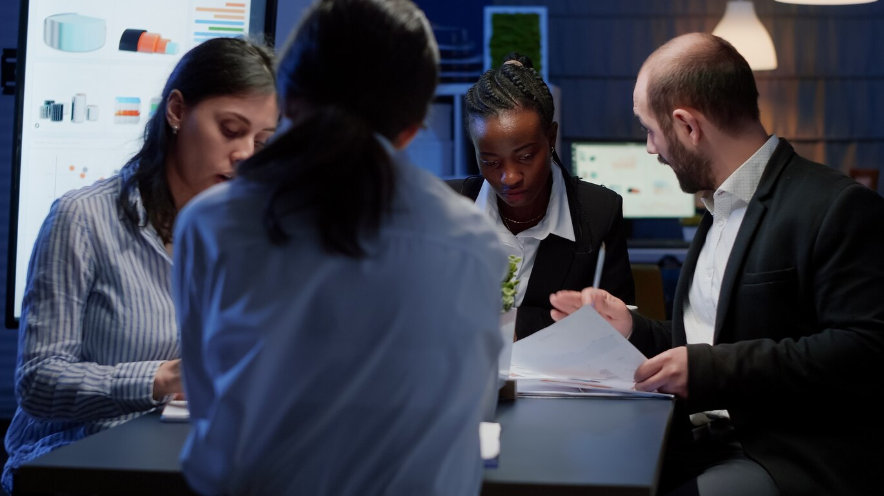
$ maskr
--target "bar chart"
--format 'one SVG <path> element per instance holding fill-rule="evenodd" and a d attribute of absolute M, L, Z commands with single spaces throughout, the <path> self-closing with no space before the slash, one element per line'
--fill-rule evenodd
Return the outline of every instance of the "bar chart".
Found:
<path fill-rule="evenodd" d="M 193 43 L 200 43 L 212 38 L 223 37 L 237 37 L 242 36 L 248 32 L 250 7 L 248 1 L 231 2 L 223 0 L 219 1 L 208 1 L 196 2 L 193 19 Z"/>

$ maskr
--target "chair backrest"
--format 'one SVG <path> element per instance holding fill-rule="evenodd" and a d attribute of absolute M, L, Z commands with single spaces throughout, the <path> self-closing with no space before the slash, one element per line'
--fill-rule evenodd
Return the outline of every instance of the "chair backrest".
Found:
<path fill-rule="evenodd" d="M 666 320 L 665 301 L 661 271 L 658 265 L 652 264 L 632 264 L 631 267 L 636 289 L 636 304 L 638 307 L 638 312 L 647 317 L 660 320 Z"/>

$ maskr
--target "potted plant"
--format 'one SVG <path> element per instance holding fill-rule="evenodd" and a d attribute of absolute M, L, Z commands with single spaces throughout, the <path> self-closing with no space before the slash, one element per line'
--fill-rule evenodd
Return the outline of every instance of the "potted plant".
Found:
<path fill-rule="evenodd" d="M 510 370 L 510 360 L 512 352 L 512 346 L 515 339 L 515 325 L 517 309 L 514 307 L 515 297 L 519 280 L 515 278 L 521 258 L 510 255 L 507 274 L 501 284 L 502 304 L 499 326 L 504 345 L 499 356 L 499 377 L 504 381 L 509 378 Z"/>

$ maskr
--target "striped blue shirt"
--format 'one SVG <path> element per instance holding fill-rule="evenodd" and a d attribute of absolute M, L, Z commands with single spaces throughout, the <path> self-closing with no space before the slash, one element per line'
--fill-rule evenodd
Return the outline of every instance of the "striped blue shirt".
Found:
<path fill-rule="evenodd" d="M 121 174 L 61 196 L 54 204 L 42 226 L 30 260 L 20 322 L 16 391 L 19 405 L 4 441 L 9 455 L 2 479 L 3 488 L 11 492 L 12 470 L 45 453 L 131 419 L 158 406 L 152 398 L 153 379 L 161 362 L 179 357 L 178 330 L 171 295 L 171 260 L 157 232 L 150 226 L 136 230 L 123 217 L 117 205 L 123 179 L 135 171 L 127 166 Z M 136 188 L 131 198 L 143 219 L 146 214 Z"/>

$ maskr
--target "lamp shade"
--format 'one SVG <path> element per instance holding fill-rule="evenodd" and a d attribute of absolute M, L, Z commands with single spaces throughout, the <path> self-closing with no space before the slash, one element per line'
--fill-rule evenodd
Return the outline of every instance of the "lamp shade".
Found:
<path fill-rule="evenodd" d="M 724 15 L 711 34 L 721 37 L 731 43 L 742 56 L 746 59 L 753 71 L 775 70 L 777 66 L 776 52 L 771 37 L 755 13 L 754 4 L 750 1 L 728 1 Z"/>
<path fill-rule="evenodd" d="M 842 5 L 859 4 L 872 3 L 878 0 L 776 0 L 777 2 L 791 4 L 818 5 Z"/>

